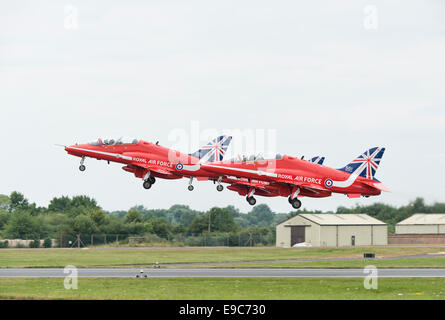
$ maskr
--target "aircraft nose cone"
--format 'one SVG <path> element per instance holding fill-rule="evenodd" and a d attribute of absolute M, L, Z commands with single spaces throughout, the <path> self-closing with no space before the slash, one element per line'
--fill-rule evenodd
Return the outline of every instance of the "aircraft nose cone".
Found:
<path fill-rule="evenodd" d="M 66 152 L 70 152 L 74 151 L 74 147 L 73 149 L 74 146 L 66 146 L 65 149 Z"/>

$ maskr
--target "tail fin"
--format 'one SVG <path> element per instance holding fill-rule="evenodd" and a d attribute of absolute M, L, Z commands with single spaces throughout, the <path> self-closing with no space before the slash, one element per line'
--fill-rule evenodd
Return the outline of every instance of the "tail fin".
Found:
<path fill-rule="evenodd" d="M 322 165 L 325 159 L 325 157 L 315 156 L 317 157 L 314 157 L 311 159 L 309 161 L 316 164 Z"/>
<path fill-rule="evenodd" d="M 232 137 L 223 135 L 216 138 L 198 150 L 193 153 L 189 154 L 189 155 L 200 159 L 200 162 L 207 162 L 222 161 L 226 152 L 231 141 Z"/>
<path fill-rule="evenodd" d="M 355 159 L 350 163 L 344 167 L 338 170 L 353 174 L 373 180 L 378 181 L 374 176 L 378 168 L 384 153 L 385 148 L 378 147 L 374 147 L 366 151 Z"/>

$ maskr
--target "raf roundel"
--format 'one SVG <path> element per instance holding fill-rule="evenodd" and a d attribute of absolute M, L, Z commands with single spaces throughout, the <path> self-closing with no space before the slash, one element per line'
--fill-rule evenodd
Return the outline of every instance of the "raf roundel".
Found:
<path fill-rule="evenodd" d="M 180 171 L 183 169 L 183 164 L 182 163 L 178 163 L 177 165 L 176 163 L 176 168 L 179 172 Z"/>
<path fill-rule="evenodd" d="M 331 187 L 333 186 L 333 181 L 330 179 L 326 179 L 324 183 L 326 187 L 330 188 Z"/>

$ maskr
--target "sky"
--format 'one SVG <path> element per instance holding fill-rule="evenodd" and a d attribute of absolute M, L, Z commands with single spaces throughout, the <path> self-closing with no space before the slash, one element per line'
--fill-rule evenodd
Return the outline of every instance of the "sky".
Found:
<path fill-rule="evenodd" d="M 149 190 L 143 189 L 141 181 L 121 169 L 122 165 L 87 159 L 85 172 L 78 171 L 79 159 L 68 155 L 57 144 L 85 143 L 98 138 L 134 137 L 189 153 L 208 142 L 208 132 L 217 134 L 238 132 L 254 134 L 255 141 L 242 140 L 246 151 L 258 150 L 298 156 L 326 156 L 325 165 L 336 168 L 342 167 L 369 148 L 377 146 L 387 147 L 376 177 L 392 191 L 377 197 L 354 199 L 339 194 L 325 199 L 302 198 L 303 208 L 326 211 L 378 202 L 401 206 L 418 197 L 424 197 L 428 203 L 445 200 L 444 148 L 445 126 L 445 23 L 445 3 L 440 0 L 410 1 L 313 1 L 301 3 L 280 0 L 274 1 L 165 1 L 18 0 L 0 3 L 0 136 L 2 141 L 0 161 L 0 194 L 9 194 L 16 189 L 37 205 L 46 206 L 53 197 L 85 194 L 95 198 L 105 210 L 125 210 L 139 204 L 149 208 L 168 208 L 174 204 L 184 204 L 198 210 L 207 210 L 213 206 L 233 205 L 245 213 L 251 209 L 244 198 L 231 191 L 217 192 L 212 182 L 196 182 L 194 192 L 187 191 L 188 180 L 159 181 Z M 257 204 L 266 203 L 276 212 L 288 212 L 292 209 L 285 197 L 269 198 L 257 197 Z"/>

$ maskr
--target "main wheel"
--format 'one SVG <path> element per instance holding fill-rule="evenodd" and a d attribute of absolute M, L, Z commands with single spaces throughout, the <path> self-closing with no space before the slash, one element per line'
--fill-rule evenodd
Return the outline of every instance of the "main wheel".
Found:
<path fill-rule="evenodd" d="M 294 209 L 298 209 L 300 208 L 302 204 L 300 200 L 296 199 L 293 199 L 291 203 L 291 204 Z"/>
<path fill-rule="evenodd" d="M 84 172 L 86 168 L 85 165 L 80 165 L 79 168 L 79 170 L 83 172 L 83 170 Z"/>
<path fill-rule="evenodd" d="M 224 187 L 222 185 L 218 185 L 216 188 L 218 192 L 219 190 L 219 192 L 223 191 Z"/>
<path fill-rule="evenodd" d="M 152 184 L 151 182 L 147 180 L 148 181 L 144 181 L 143 186 L 145 189 L 150 189 L 152 185 Z"/>
<path fill-rule="evenodd" d="M 189 191 L 193 191 L 194 189 L 193 185 L 189 185 L 188 188 Z"/>
<path fill-rule="evenodd" d="M 256 200 L 252 195 L 251 197 L 247 197 L 246 199 L 249 204 L 253 206 L 254 205 L 256 204 Z"/>
<path fill-rule="evenodd" d="M 156 181 L 155 177 L 149 177 L 151 184 L 154 184 Z"/>

